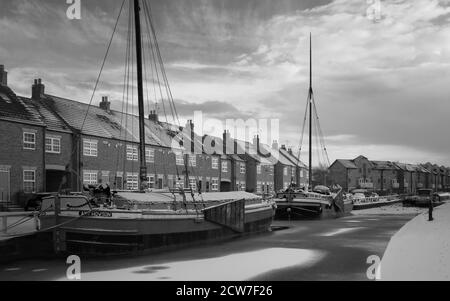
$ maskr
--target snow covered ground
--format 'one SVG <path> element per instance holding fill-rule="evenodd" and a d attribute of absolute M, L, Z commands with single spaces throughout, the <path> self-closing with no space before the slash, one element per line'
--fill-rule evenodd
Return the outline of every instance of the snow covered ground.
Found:
<path fill-rule="evenodd" d="M 450 203 L 446 203 L 434 209 L 433 213 L 434 221 L 428 221 L 428 213 L 427 211 L 417 216 L 400 229 L 392 238 L 385 252 L 381 262 L 381 280 L 450 280 Z"/>
<path fill-rule="evenodd" d="M 372 214 L 376 215 L 383 214 L 419 214 L 427 211 L 428 209 L 427 208 L 411 207 L 405 207 L 400 203 L 396 203 L 398 204 L 389 205 L 385 206 L 359 210 L 354 210 L 352 211 L 352 215 L 363 215 Z"/>

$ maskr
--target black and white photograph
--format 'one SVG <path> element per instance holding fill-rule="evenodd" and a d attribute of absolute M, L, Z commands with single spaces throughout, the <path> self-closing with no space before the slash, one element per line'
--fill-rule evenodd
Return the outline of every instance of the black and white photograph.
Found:
<path fill-rule="evenodd" d="M 140 281 L 172 285 L 165 292 L 166 297 L 195 297 L 201 299 L 225 296 L 278 297 L 282 292 L 276 283 L 294 284 L 306 281 L 450 281 L 450 0 L 4 0 L 0 0 L 0 282 L 23 281 L 101 282 L 106 281 Z"/>

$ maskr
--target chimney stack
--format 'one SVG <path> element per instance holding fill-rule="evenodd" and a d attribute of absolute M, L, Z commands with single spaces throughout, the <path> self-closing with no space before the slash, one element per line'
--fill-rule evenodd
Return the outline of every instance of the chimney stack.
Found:
<path fill-rule="evenodd" d="M 7 86 L 7 72 L 5 70 L 4 65 L 0 65 L 0 85 Z"/>
<path fill-rule="evenodd" d="M 236 152 L 236 150 L 234 148 L 234 144 L 230 134 L 228 130 L 225 130 L 223 134 L 223 153 L 228 155 L 235 154 Z"/>
<path fill-rule="evenodd" d="M 109 113 L 111 110 L 110 106 L 111 104 L 108 100 L 108 96 L 102 96 L 102 100 L 99 105 L 99 107 Z"/>
<path fill-rule="evenodd" d="M 288 148 L 288 152 L 290 155 L 294 155 L 293 154 L 292 148 Z"/>
<path fill-rule="evenodd" d="M 286 150 L 286 145 L 283 144 L 281 147 L 282 150 Z"/>
<path fill-rule="evenodd" d="M 253 146 L 257 153 L 258 155 L 260 152 L 260 142 L 259 135 L 255 135 L 257 136 L 254 136 L 253 141 Z"/>
<path fill-rule="evenodd" d="M 276 150 L 280 149 L 279 148 L 279 146 L 277 140 L 274 140 L 272 144 L 272 148 Z"/>
<path fill-rule="evenodd" d="M 160 121 L 159 120 L 158 115 L 156 110 L 151 110 L 149 116 L 149 120 L 156 122 Z"/>
<path fill-rule="evenodd" d="M 38 100 L 44 97 L 45 90 L 45 86 L 42 84 L 42 80 L 40 78 L 34 80 L 34 84 L 32 86 L 32 99 Z"/>
<path fill-rule="evenodd" d="M 190 133 L 190 152 L 194 153 L 195 149 L 194 147 L 195 147 L 194 141 L 195 141 L 194 124 L 192 120 L 188 120 L 186 126 L 187 130 L 188 128 L 188 133 Z"/>

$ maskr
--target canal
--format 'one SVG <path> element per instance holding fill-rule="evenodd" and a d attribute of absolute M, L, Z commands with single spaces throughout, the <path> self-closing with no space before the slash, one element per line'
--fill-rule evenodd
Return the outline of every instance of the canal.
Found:
<path fill-rule="evenodd" d="M 291 281 L 308 280 L 369 280 L 366 275 L 369 265 L 366 259 L 373 254 L 381 258 L 391 237 L 408 221 L 420 211 L 405 209 L 399 206 L 392 206 L 388 209 L 377 208 L 365 210 L 344 218 L 328 220 L 292 220 L 274 221 L 272 232 L 215 243 L 143 256 L 106 258 L 81 258 L 81 280 L 149 280 L 156 281 L 179 280 L 183 281 L 208 280 L 216 281 L 237 280 L 266 280 L 270 281 L 281 280 Z M 64 258 L 24 260 L 0 265 L 0 280 L 67 280 L 66 271 L 69 266 Z"/>

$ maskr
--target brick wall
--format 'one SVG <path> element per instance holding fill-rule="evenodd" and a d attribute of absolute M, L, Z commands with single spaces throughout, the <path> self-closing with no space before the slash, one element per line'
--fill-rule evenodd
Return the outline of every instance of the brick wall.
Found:
<path fill-rule="evenodd" d="M 43 127 L 0 120 L 0 135 L 1 139 L 0 146 L 0 166 L 3 171 L 9 170 L 10 192 L 10 200 L 24 206 L 24 202 L 27 197 L 23 190 L 24 184 L 24 170 L 35 170 L 35 191 L 42 191 L 44 186 L 45 176 L 43 167 L 44 157 L 43 149 L 44 143 L 43 137 L 44 133 Z M 24 132 L 35 133 L 35 150 L 24 149 L 23 136 Z"/>

